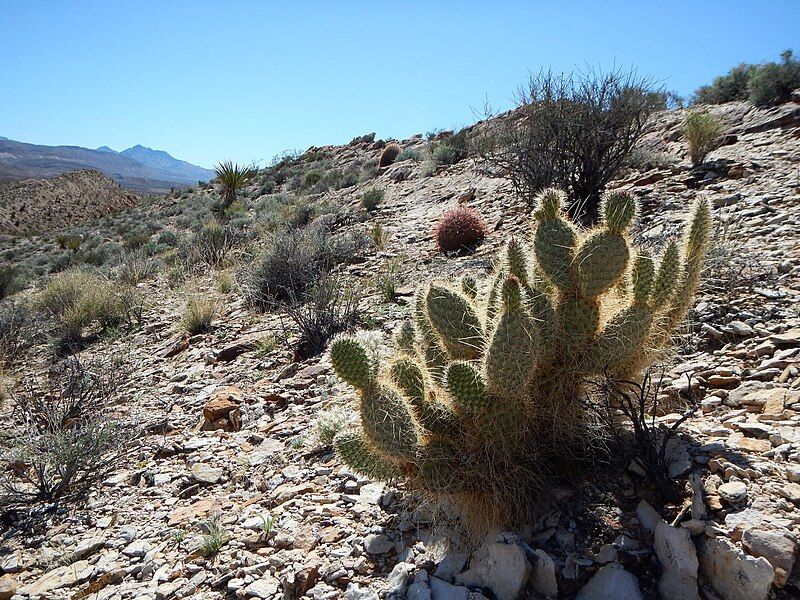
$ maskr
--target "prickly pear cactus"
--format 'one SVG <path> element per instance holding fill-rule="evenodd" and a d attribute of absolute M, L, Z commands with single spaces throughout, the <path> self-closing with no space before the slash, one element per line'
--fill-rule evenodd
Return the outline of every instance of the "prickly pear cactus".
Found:
<path fill-rule="evenodd" d="M 702 262 L 711 238 L 711 212 L 705 201 L 695 205 L 682 245 L 670 243 L 657 264 L 647 253 L 632 248 L 627 232 L 638 208 L 632 195 L 614 191 L 603 199 L 601 225 L 586 231 L 577 228 L 565 218 L 563 193 L 547 189 L 538 200 L 530 249 L 521 239 L 511 238 L 491 277 L 482 283 L 469 276 L 456 283 L 433 283 L 419 290 L 412 322 L 398 332 L 398 355 L 382 369 L 369 361 L 367 352 L 353 338 L 338 338 L 331 347 L 331 360 L 338 375 L 359 391 L 360 429 L 339 434 L 334 443 L 341 457 L 353 469 L 373 479 L 407 478 L 417 489 L 456 501 L 483 526 L 522 524 L 535 513 L 544 485 L 568 464 L 570 456 L 586 446 L 587 420 L 580 403 L 586 383 L 607 373 L 629 379 L 651 364 L 687 311 L 699 283 Z"/>

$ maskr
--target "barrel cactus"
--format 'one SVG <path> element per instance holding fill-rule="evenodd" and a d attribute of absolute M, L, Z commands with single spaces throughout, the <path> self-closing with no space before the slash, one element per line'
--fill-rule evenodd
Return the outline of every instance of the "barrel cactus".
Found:
<path fill-rule="evenodd" d="M 636 201 L 629 193 L 609 192 L 602 202 L 603 223 L 589 230 L 580 230 L 565 218 L 563 192 L 548 190 L 539 195 L 530 245 L 514 237 L 507 243 L 490 278 L 480 286 L 471 276 L 459 282 L 432 283 L 419 290 L 413 310 L 413 327 L 405 325 L 397 336 L 398 354 L 382 368 L 354 338 L 342 337 L 333 343 L 330 356 L 336 373 L 358 391 L 359 428 L 341 433 L 333 442 L 342 459 L 354 470 L 378 481 L 404 477 L 415 488 L 438 498 L 450 498 L 482 526 L 510 526 L 527 522 L 542 505 L 548 483 L 575 463 L 571 461 L 586 447 L 591 423 L 581 404 L 587 382 L 609 373 L 620 378 L 632 378 L 654 360 L 684 316 L 698 287 L 701 264 L 712 234 L 710 205 L 700 201 L 693 210 L 682 244 L 670 243 L 659 261 L 632 246 L 627 232 L 636 212 Z"/>
<path fill-rule="evenodd" d="M 379 159 L 379 167 L 386 167 L 394 163 L 398 156 L 401 154 L 402 150 L 401 146 L 395 142 L 389 142 L 384 148 Z"/>
<path fill-rule="evenodd" d="M 438 249 L 442 252 L 455 252 L 470 249 L 484 240 L 488 232 L 488 228 L 477 209 L 460 205 L 443 213 L 435 227 L 434 235 Z"/>

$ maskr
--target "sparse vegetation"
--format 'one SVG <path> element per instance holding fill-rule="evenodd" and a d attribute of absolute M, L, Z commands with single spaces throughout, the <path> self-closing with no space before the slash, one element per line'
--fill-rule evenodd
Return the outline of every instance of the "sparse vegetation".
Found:
<path fill-rule="evenodd" d="M 366 211 L 373 212 L 382 203 L 385 193 L 383 189 L 374 188 L 364 192 L 361 199 L 361 204 Z"/>
<path fill-rule="evenodd" d="M 695 94 L 694 102 L 700 104 L 719 104 L 734 101 L 747 101 L 756 106 L 770 106 L 789 101 L 793 90 L 800 88 L 800 61 L 794 58 L 792 50 L 786 50 L 781 55 L 781 61 L 761 64 L 741 64 L 733 68 L 726 74 L 714 79 L 712 84 L 699 88 Z"/>
<path fill-rule="evenodd" d="M 229 537 L 227 532 L 221 523 L 219 518 L 215 517 L 205 522 L 204 527 L 206 533 L 204 534 L 201 549 L 202 554 L 207 557 L 216 555 L 228 541 Z"/>
<path fill-rule="evenodd" d="M 587 225 L 597 222 L 601 195 L 609 181 L 620 172 L 643 133 L 648 117 L 663 101 L 655 91 L 650 80 L 638 76 L 633 72 L 612 71 L 608 73 L 557 74 L 542 72 L 531 77 L 528 84 L 517 93 L 518 110 L 485 128 L 474 143 L 483 161 L 485 175 L 508 177 L 520 196 L 532 204 L 536 195 L 550 185 L 565 189 L 569 198 L 569 215 Z"/>
<path fill-rule="evenodd" d="M 31 333 L 26 330 L 30 320 L 29 310 L 24 303 L 7 302 L 0 306 L 0 373 L 3 368 L 16 360 L 30 343 L 29 337 Z"/>
<path fill-rule="evenodd" d="M 684 134 L 693 166 L 697 166 L 703 163 L 707 155 L 719 146 L 723 129 L 722 122 L 707 113 L 699 112 L 690 112 L 685 119 Z"/>
<path fill-rule="evenodd" d="M 384 250 L 388 241 L 388 233 L 380 223 L 374 223 L 370 230 L 370 236 L 373 246 L 378 250 Z"/>
<path fill-rule="evenodd" d="M 53 276 L 39 292 L 34 303 L 55 321 L 64 344 L 68 347 L 79 346 L 83 341 L 82 337 L 85 329 L 95 323 L 103 329 L 124 325 L 132 325 L 140 320 L 141 301 L 134 291 L 124 286 L 116 285 L 98 274 L 84 270 L 72 270 Z"/>
<path fill-rule="evenodd" d="M 16 432 L 11 450 L 3 456 L 4 467 L 0 476 L 0 505 L 4 509 L 19 507 L 32 508 L 32 503 L 76 500 L 97 489 L 124 457 L 128 443 L 133 439 L 134 430 L 129 424 L 124 427 L 114 415 L 114 405 L 118 388 L 125 375 L 121 364 L 114 358 L 102 362 L 84 363 L 73 357 L 56 365 L 47 379 L 31 381 L 12 394 Z"/>

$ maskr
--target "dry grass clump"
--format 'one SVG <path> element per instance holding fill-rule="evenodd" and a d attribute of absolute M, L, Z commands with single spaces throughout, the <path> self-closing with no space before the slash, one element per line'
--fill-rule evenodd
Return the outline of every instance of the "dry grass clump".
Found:
<path fill-rule="evenodd" d="M 685 120 L 683 133 L 687 143 L 691 161 L 694 166 L 702 164 L 708 154 L 719 147 L 723 130 L 723 124 L 716 118 L 706 113 L 700 112 L 690 112 Z"/>
<path fill-rule="evenodd" d="M 203 295 L 198 294 L 191 297 L 187 302 L 183 313 L 180 320 L 180 325 L 182 329 L 191 335 L 195 335 L 211 331 L 212 323 L 218 312 L 219 308 L 219 304 L 216 299 Z"/>
<path fill-rule="evenodd" d="M 81 343 L 85 329 L 93 325 L 99 325 L 103 330 L 124 325 L 131 325 L 141 319 L 141 302 L 137 294 L 129 287 L 116 284 L 96 273 L 86 270 L 73 270 L 58 274 L 50 278 L 35 297 L 34 302 L 36 306 L 51 316 L 55 322 L 63 341 L 69 345 Z"/>

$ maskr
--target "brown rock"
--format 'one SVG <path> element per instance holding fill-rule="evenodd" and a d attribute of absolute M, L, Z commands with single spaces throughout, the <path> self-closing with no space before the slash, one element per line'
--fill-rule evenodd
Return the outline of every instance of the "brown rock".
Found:
<path fill-rule="evenodd" d="M 239 405 L 243 402 L 244 394 L 240 388 L 231 385 L 216 389 L 204 406 L 203 413 L 205 421 L 202 426 L 202 430 L 213 430 L 222 429 L 228 431 L 238 431 L 241 426 Z"/>
<path fill-rule="evenodd" d="M 9 574 L 0 577 L 0 600 L 8 600 L 16 594 L 17 588 L 17 584 L 15 578 Z"/>

